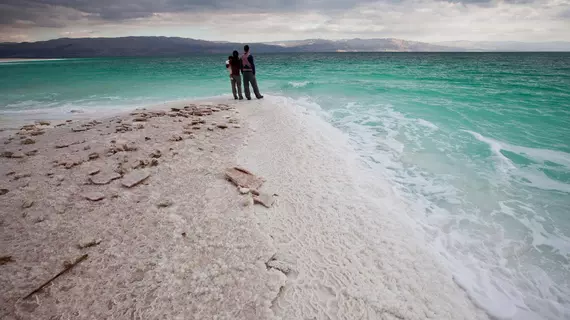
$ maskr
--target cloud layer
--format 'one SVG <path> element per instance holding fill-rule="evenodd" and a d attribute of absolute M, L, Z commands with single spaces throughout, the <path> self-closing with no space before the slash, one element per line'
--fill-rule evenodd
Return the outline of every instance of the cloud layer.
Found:
<path fill-rule="evenodd" d="M 369 38 L 394 37 L 425 41 L 468 40 L 514 40 L 527 41 L 570 40 L 570 0 L 304 0 L 72 0 L 0 0 L 0 41 L 30 41 L 61 37 L 80 37 L 146 35 L 159 35 L 201 38 L 210 40 L 261 41 L 314 38 L 328 38 L 332 39 L 360 37 Z"/>

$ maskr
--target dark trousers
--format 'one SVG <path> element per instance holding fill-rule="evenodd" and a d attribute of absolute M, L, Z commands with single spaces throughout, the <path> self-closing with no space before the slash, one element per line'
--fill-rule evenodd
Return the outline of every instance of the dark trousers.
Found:
<path fill-rule="evenodd" d="M 239 94 L 239 99 L 243 99 L 241 85 L 242 83 L 240 75 L 230 75 L 232 90 L 233 95 L 235 99 L 238 99 L 238 92 Z"/>
<path fill-rule="evenodd" d="M 250 71 L 244 71 L 243 74 L 244 87 L 245 91 L 245 95 L 247 99 L 251 99 L 251 95 L 249 86 L 251 82 L 253 89 L 254 93 L 257 98 L 261 97 L 258 87 L 255 75 Z"/>

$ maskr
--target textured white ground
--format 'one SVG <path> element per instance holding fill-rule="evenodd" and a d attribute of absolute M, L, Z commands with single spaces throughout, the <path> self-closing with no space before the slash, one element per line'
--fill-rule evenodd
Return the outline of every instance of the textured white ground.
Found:
<path fill-rule="evenodd" d="M 439 265 L 422 244 L 417 243 L 412 232 L 397 215 L 404 212 L 392 194 L 389 186 L 377 181 L 369 181 L 362 173 L 355 170 L 358 164 L 345 136 L 303 108 L 295 107 L 284 98 L 271 97 L 244 111 L 251 131 L 246 146 L 238 154 L 238 162 L 268 179 L 263 189 L 279 194 L 276 204 L 270 211 L 255 209 L 262 231 L 270 235 L 277 250 L 275 264 L 288 271 L 286 283 L 272 307 L 276 315 L 284 319 L 485 319 L 486 315 L 469 301 L 465 293 L 453 282 L 451 274 Z"/>
<path fill-rule="evenodd" d="M 0 138 L 0 152 L 38 150 L 37 155 L 16 159 L 0 158 L 0 187 L 10 191 L 0 197 L 0 256 L 11 255 L 14 261 L 0 266 L 0 319 L 486 319 L 485 314 L 475 308 L 453 281 L 450 274 L 438 264 L 397 215 L 401 210 L 388 186 L 367 180 L 352 169 L 358 166 L 344 136 L 302 109 L 293 109 L 280 98 L 268 97 L 264 100 L 232 104 L 241 112 L 225 111 L 204 118 L 207 122 L 191 136 L 181 134 L 184 127 L 192 118 L 162 116 L 150 119 L 139 129 L 123 133 L 114 133 L 119 121 L 132 124 L 133 116 L 114 117 L 84 132 L 70 132 L 79 122 L 47 130 L 45 134 L 33 137 L 35 144 L 21 146 L 19 137 L 5 145 Z M 131 189 L 121 187 L 120 179 L 103 186 L 86 184 L 90 169 L 112 170 L 121 164 L 128 172 L 134 160 L 145 159 L 157 148 L 162 152 L 158 166 L 147 168 L 152 174 L 146 182 Z M 223 176 L 223 169 L 238 164 L 267 179 L 262 191 L 278 194 L 274 207 L 243 206 L 244 199 Z M 28 300 L 21 298 L 61 270 L 64 261 L 73 259 L 87 252 L 90 257 Z M 139 149 L 105 156 L 112 140 L 132 141 Z M 242 128 L 217 129 L 212 123 L 228 122 L 227 117 L 237 119 Z M 102 192 L 106 198 L 99 202 L 90 202 L 82 197 L 87 192 Z M 70 169 L 54 166 L 53 160 L 58 160 L 83 162 Z M 99 238 L 103 241 L 97 246 L 79 250 L 78 243 Z M 60 149 L 53 146 L 62 139 L 85 142 Z M 86 161 L 91 152 L 99 152 L 100 159 Z M 176 142 L 169 140 L 174 135 L 182 135 L 184 140 Z M 21 207 L 27 200 L 34 203 L 29 209 Z M 159 208 L 167 199 L 173 205 Z"/>

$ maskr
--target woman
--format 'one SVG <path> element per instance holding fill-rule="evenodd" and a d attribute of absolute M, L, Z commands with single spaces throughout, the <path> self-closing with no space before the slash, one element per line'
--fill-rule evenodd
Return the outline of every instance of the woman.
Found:
<path fill-rule="evenodd" d="M 239 100 L 243 100 L 241 84 L 241 76 L 240 74 L 242 70 L 242 64 L 238 51 L 233 51 L 233 55 L 229 58 L 230 71 L 230 75 L 233 95 L 236 100 L 238 99 L 238 93 L 239 95 Z"/>

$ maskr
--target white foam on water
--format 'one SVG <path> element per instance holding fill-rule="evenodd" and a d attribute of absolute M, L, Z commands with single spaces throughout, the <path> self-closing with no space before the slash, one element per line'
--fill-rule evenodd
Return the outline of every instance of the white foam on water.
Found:
<path fill-rule="evenodd" d="M 288 319 L 484 319 L 487 315 L 472 304 L 465 293 L 453 282 L 451 272 L 440 264 L 414 231 L 408 211 L 412 209 L 397 196 L 391 183 L 373 172 L 350 143 L 351 137 L 322 120 L 323 110 L 309 99 L 294 99 L 266 95 L 265 101 L 256 101 L 244 107 L 251 133 L 238 158 L 238 164 L 266 178 L 265 191 L 279 194 L 274 210 L 255 210 L 262 230 L 269 233 L 276 248 L 275 260 L 289 269 L 287 283 L 272 306 L 276 315 Z"/>
<path fill-rule="evenodd" d="M 404 202 L 406 209 L 399 207 L 397 216 L 407 221 L 417 237 L 426 242 L 433 252 L 453 275 L 455 282 L 463 288 L 475 304 L 497 319 L 562 319 L 570 316 L 570 285 L 567 277 L 570 273 L 568 249 L 570 241 L 561 226 L 557 226 L 549 208 L 527 203 L 532 193 L 514 195 L 513 192 L 521 192 L 515 183 L 520 183 L 527 169 L 541 178 L 526 177 L 528 186 L 542 190 L 566 191 L 567 185 L 549 178 L 532 166 L 522 170 L 500 151 L 505 150 L 514 152 L 542 165 L 551 162 L 567 168 L 568 156 L 562 152 L 514 146 L 470 132 L 470 136 L 487 144 L 493 153 L 497 171 L 477 172 L 472 163 L 449 153 L 457 144 L 467 142 L 467 137 L 452 132 L 460 142 L 446 136 L 450 133 L 425 123 L 420 119 L 409 118 L 388 106 L 363 107 L 356 103 L 326 113 L 308 99 L 291 103 L 307 107 L 348 134 L 348 140 L 364 166 L 372 170 L 365 171 L 370 179 L 363 192 L 376 188 L 391 189 L 394 196 L 392 203 Z M 563 201 L 549 206 L 569 207 Z M 362 175 L 362 170 L 351 174 Z"/>
<path fill-rule="evenodd" d="M 294 88 L 301 88 L 306 86 L 311 82 L 307 81 L 302 81 L 298 82 L 294 81 L 291 81 L 287 83 Z"/>

